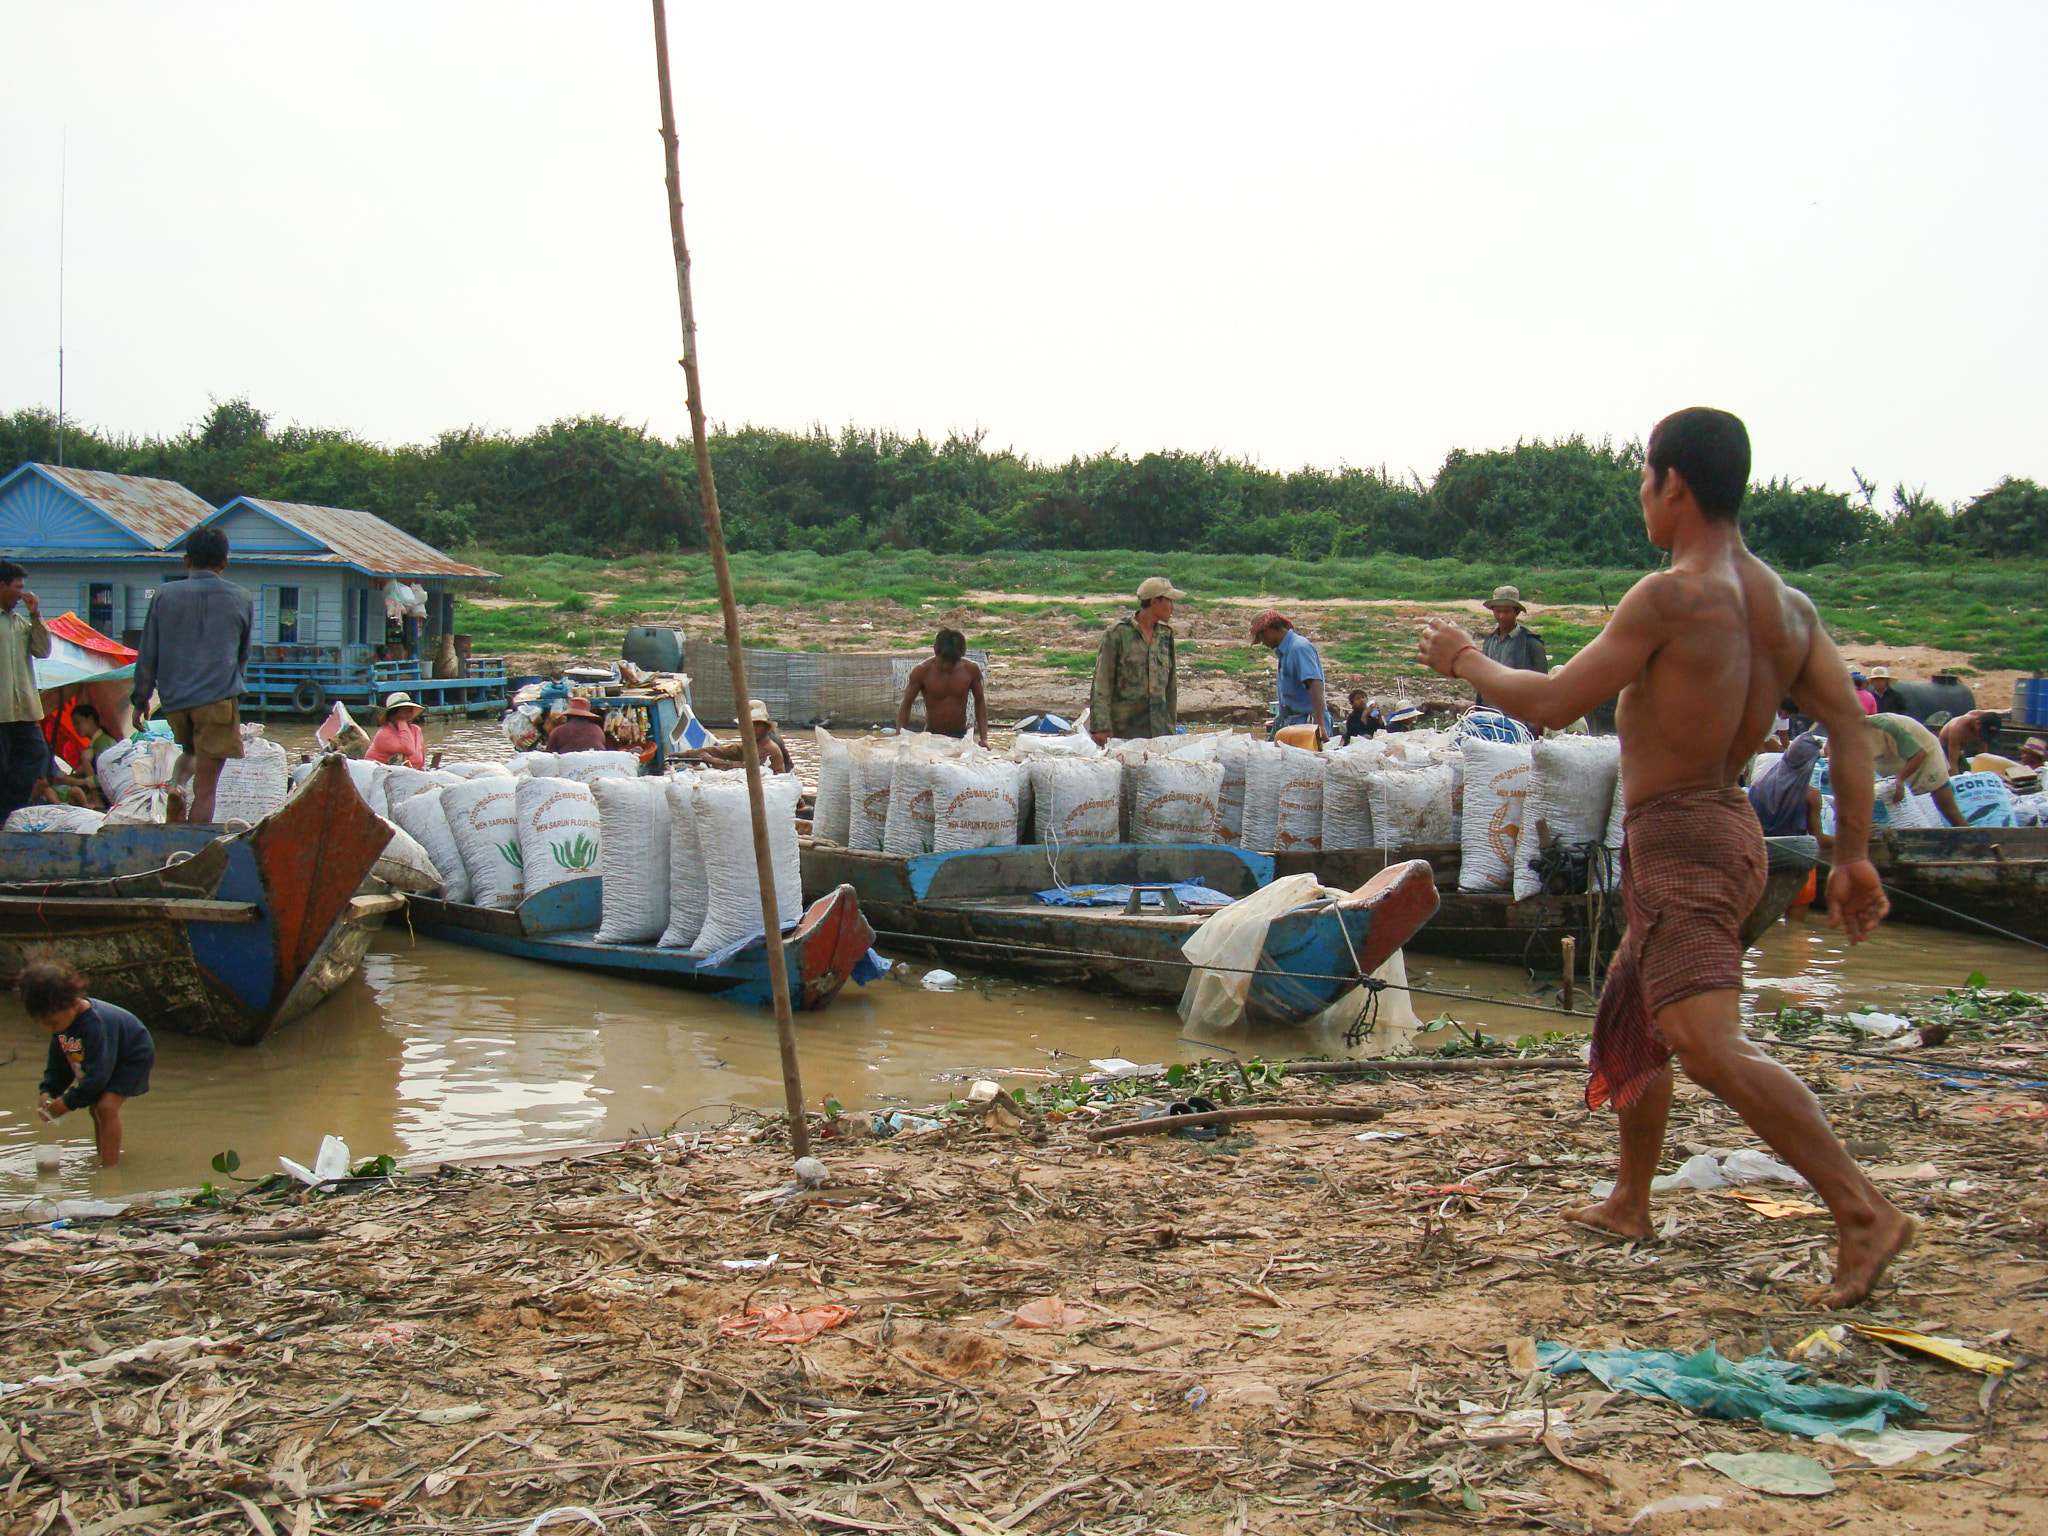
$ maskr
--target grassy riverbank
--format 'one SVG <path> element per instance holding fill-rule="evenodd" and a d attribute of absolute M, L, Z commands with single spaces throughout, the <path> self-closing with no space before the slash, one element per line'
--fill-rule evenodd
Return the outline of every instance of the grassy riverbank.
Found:
<path fill-rule="evenodd" d="M 1272 556 L 1198 554 L 1167 557 L 1128 551 L 957 555 L 882 549 L 843 555 L 737 552 L 732 561 L 750 643 L 819 651 L 921 648 L 938 622 L 956 623 L 983 647 L 1046 682 L 1076 682 L 1090 671 L 1096 638 L 1142 577 L 1164 569 L 1192 595 L 1181 616 L 1185 662 L 1199 677 L 1252 682 L 1271 672 L 1266 652 L 1244 643 L 1239 618 L 1268 599 L 1288 608 L 1320 646 L 1334 675 L 1378 686 L 1425 686 L 1409 660 L 1416 620 L 1433 611 L 1480 620 L 1472 601 L 1511 581 L 1534 603 L 1553 661 L 1565 660 L 1597 632 L 1606 614 L 1640 572 L 1607 568 L 1525 569 L 1509 565 L 1389 556 L 1301 561 Z M 1934 566 L 1894 564 L 1820 567 L 1797 575 L 1834 635 L 1858 660 L 1884 659 L 1909 673 L 1948 669 L 1977 677 L 2048 670 L 2048 614 L 2038 600 L 2048 581 L 2048 561 L 2005 560 Z M 472 548 L 462 555 L 507 576 L 502 587 L 463 599 L 458 620 L 483 653 L 503 653 L 539 666 L 572 654 L 614 654 L 628 624 L 671 623 L 699 631 L 715 625 L 717 598 L 709 560 L 701 554 L 600 559 L 566 555 L 522 556 Z M 1987 697 L 2006 702 L 2003 678 Z"/>

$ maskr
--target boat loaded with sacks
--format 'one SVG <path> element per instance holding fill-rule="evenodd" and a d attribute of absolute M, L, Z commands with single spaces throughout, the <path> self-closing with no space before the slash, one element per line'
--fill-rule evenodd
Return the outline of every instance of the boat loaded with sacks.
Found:
<path fill-rule="evenodd" d="M 1173 952 L 1202 919 L 1158 910 L 1108 911 L 1072 907 L 1061 888 L 1201 882 L 1224 897 L 1243 898 L 1278 878 L 1311 873 L 1324 888 L 1360 895 L 1397 868 L 1406 911 L 1421 914 L 1397 943 L 1455 957 L 1556 969 L 1571 937 L 1582 972 L 1612 954 L 1622 935 L 1618 869 L 1623 827 L 1616 739 L 1570 734 L 1539 740 L 1498 714 L 1476 710 L 1451 731 L 1403 733 L 1318 752 L 1221 731 L 1118 743 L 1099 751 L 1086 737 L 1019 738 L 1007 758 L 936 738 L 884 738 L 846 743 L 819 735 L 820 777 L 814 836 L 804 853 L 807 890 L 850 883 L 888 946 L 980 966 L 1161 997 L 1179 994 L 1190 965 Z M 1815 863 L 1813 839 L 1773 839 L 1767 888 L 1744 928 L 1750 941 L 1786 909 Z M 1399 927 L 1382 916 L 1379 938 Z"/>
<path fill-rule="evenodd" d="M 93 995 L 136 1012 L 153 1028 L 251 1046 L 312 1008 L 355 973 L 377 928 L 400 903 L 393 896 L 356 894 L 391 839 L 391 830 L 364 803 L 338 759 L 310 774 L 279 808 L 246 830 L 225 834 L 197 825 L 104 824 L 96 832 L 18 832 L 0 835 L 0 982 L 11 983 L 32 959 L 66 959 L 88 977 Z"/>
<path fill-rule="evenodd" d="M 395 820 L 419 842 L 442 877 L 438 890 L 408 896 L 413 931 L 445 941 L 535 961 L 717 994 L 740 1004 L 766 1004 L 772 989 L 745 780 L 738 772 L 643 776 L 632 753 L 589 752 L 565 754 L 529 753 L 465 776 L 395 771 L 379 784 Z M 764 779 L 779 922 L 792 1003 L 799 1009 L 824 1008 L 849 978 L 863 982 L 879 973 L 871 932 L 851 889 L 835 889 L 803 904 L 794 820 L 800 785 L 787 775 Z"/>

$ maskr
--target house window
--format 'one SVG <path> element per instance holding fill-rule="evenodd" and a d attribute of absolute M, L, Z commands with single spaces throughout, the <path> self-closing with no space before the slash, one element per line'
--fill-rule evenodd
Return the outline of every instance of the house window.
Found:
<path fill-rule="evenodd" d="M 115 629 L 114 597 L 115 587 L 110 583 L 90 583 L 88 589 L 88 624 L 103 634 L 118 638 Z"/>
<path fill-rule="evenodd" d="M 294 586 L 278 587 L 278 644 L 293 644 L 298 642 L 298 623 L 299 589 Z"/>

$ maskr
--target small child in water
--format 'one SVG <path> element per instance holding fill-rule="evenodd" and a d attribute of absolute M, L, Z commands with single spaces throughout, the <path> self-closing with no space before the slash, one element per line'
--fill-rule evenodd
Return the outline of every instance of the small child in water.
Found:
<path fill-rule="evenodd" d="M 147 1092 L 154 1059 L 153 1038 L 138 1018 L 123 1008 L 87 997 L 84 979 L 76 969 L 63 961 L 37 961 L 24 968 L 17 986 L 29 1017 L 51 1036 L 46 1069 L 40 1084 L 40 1110 L 46 1120 L 54 1120 L 71 1110 L 91 1108 L 101 1167 L 118 1165 L 122 1138 L 119 1109 L 127 1100 Z"/>

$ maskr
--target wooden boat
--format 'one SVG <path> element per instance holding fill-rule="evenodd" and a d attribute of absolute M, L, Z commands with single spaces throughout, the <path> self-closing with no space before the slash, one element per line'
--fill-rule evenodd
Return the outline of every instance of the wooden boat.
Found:
<path fill-rule="evenodd" d="M 1619 945 L 1626 920 L 1618 886 L 1610 893 L 1534 896 L 1517 902 L 1507 893 L 1460 892 L 1457 887 L 1462 855 L 1458 845 L 1428 845 L 1393 851 L 1368 849 L 1289 853 L 1274 856 L 1278 874 L 1312 871 L 1328 885 L 1346 886 L 1367 878 L 1390 862 L 1406 858 L 1426 859 L 1433 869 L 1442 904 L 1436 915 L 1409 943 L 1415 951 L 1454 958 L 1520 966 L 1546 973 L 1562 969 L 1562 940 L 1576 939 L 1575 972 L 1584 975 L 1604 966 Z M 1785 912 L 1819 858 L 1818 845 L 1811 837 L 1766 838 L 1770 862 L 1765 891 L 1742 926 L 1742 941 L 1749 946 Z"/>
<path fill-rule="evenodd" d="M 1870 855 L 1892 898 L 1889 921 L 1945 928 L 1991 937 L 2012 936 L 2048 944 L 2048 827 L 1967 827 L 1957 828 L 1875 830 L 1870 841 Z"/>
<path fill-rule="evenodd" d="M 0 982 L 11 983 L 32 959 L 63 958 L 85 973 L 92 995 L 132 1010 L 152 1028 L 250 1046 L 314 1007 L 356 972 L 376 930 L 399 903 L 396 897 L 354 895 L 391 835 L 364 803 L 338 760 L 328 760 L 278 810 L 247 831 L 226 836 L 207 826 L 117 825 L 94 834 L 22 833 L 0 835 Z"/>
<path fill-rule="evenodd" d="M 996 972 L 1164 1001 L 1179 1000 L 1192 968 L 1180 951 L 1208 914 L 1164 907 L 1060 906 L 1038 902 L 1035 893 L 1064 885 L 1161 886 L 1196 880 L 1232 899 L 1251 894 L 1273 879 L 1272 858 L 1219 845 L 1118 845 L 1028 846 L 900 857 L 806 841 L 802 854 L 806 895 L 846 885 L 856 892 L 885 948 Z M 1346 897 L 1298 908 L 1273 922 L 1247 1002 L 1247 1014 L 1265 1021 L 1297 1022 L 1327 1007 L 1407 941 L 1436 908 L 1436 894 L 1423 867 L 1405 871 L 1377 869 Z"/>
<path fill-rule="evenodd" d="M 773 996 L 764 940 L 758 938 L 737 950 L 709 956 L 653 944 L 600 943 L 594 938 L 601 918 L 601 876 L 567 880 L 526 898 L 514 909 L 487 908 L 415 895 L 407 897 L 410 925 L 417 932 L 449 942 L 534 961 L 716 994 L 731 1002 L 766 1005 Z M 812 902 L 795 928 L 782 938 L 792 1003 L 799 1011 L 825 1008 L 866 957 L 875 939 L 852 889 L 841 886 Z"/>

